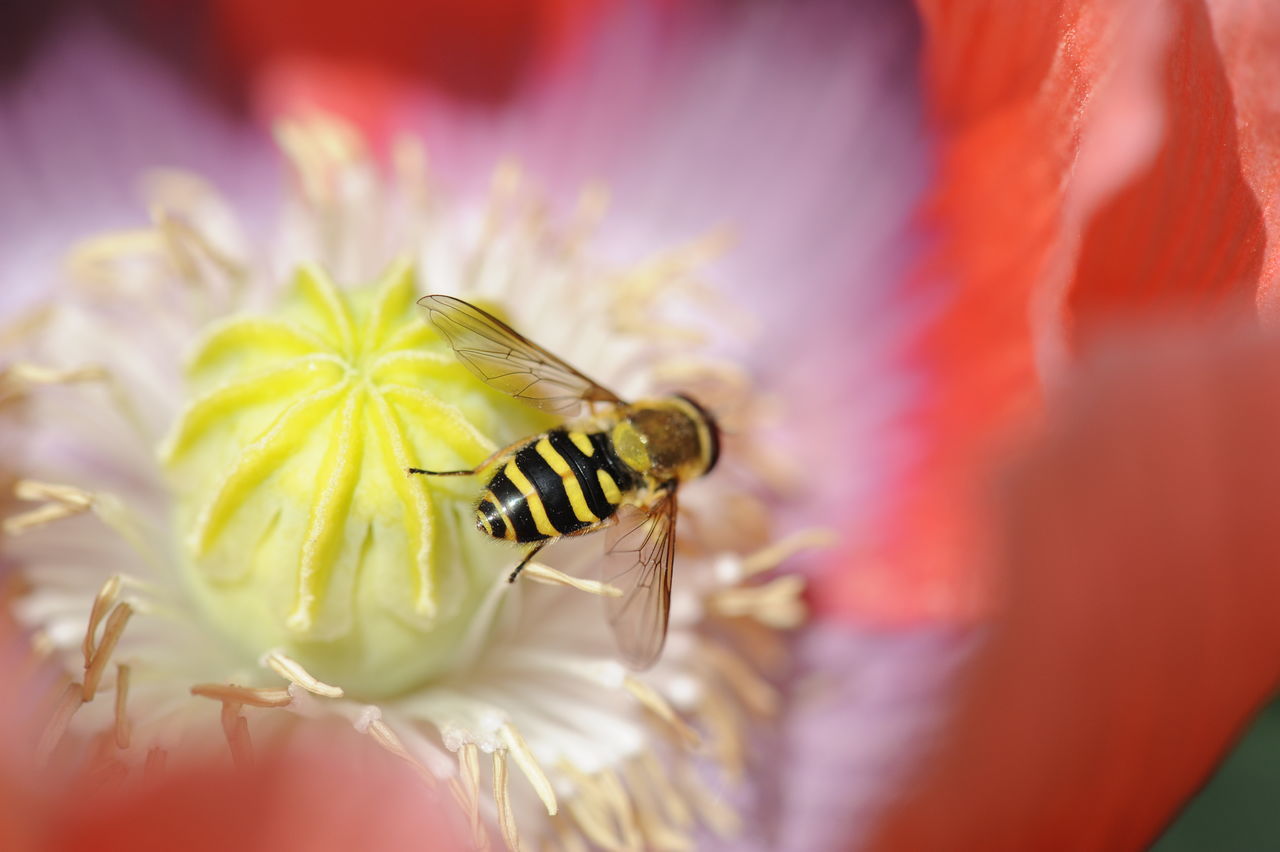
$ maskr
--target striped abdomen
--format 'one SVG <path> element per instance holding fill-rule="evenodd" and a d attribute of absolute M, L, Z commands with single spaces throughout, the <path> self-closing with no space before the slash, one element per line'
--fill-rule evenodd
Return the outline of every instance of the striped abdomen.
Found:
<path fill-rule="evenodd" d="M 476 508 L 477 528 L 495 537 L 520 542 L 533 542 L 593 530 L 614 514 L 624 494 L 634 486 L 635 475 L 614 455 L 607 436 L 604 432 L 586 433 L 557 429 L 530 441 L 518 449 L 492 477 Z"/>

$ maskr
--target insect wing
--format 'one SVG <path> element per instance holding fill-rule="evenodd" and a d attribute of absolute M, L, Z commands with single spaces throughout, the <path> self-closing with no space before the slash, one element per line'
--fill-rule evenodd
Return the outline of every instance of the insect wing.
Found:
<path fill-rule="evenodd" d="M 637 670 L 647 669 L 657 660 L 665 642 L 668 623 L 675 544 L 674 537 L 677 505 L 675 489 L 671 489 L 657 503 L 647 508 L 624 506 L 618 510 L 619 522 L 609 529 L 603 580 L 623 591 L 621 596 L 606 598 L 609 619 L 619 648 L 627 664 Z"/>
<path fill-rule="evenodd" d="M 442 295 L 428 295 L 418 302 L 428 309 L 433 323 L 447 339 L 459 360 L 476 375 L 492 387 L 542 409 L 562 414 L 573 413 L 582 402 L 623 403 L 616 395 L 488 313 L 462 300 Z"/>

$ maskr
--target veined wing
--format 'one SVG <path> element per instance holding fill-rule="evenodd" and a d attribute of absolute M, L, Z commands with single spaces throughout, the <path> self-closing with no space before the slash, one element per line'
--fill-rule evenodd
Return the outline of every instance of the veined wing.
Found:
<path fill-rule="evenodd" d="M 433 323 L 447 339 L 459 360 L 476 375 L 492 387 L 542 409 L 569 415 L 583 402 L 624 404 L 619 397 L 545 349 L 529 340 L 496 317 L 460 299 L 443 295 L 428 295 L 419 300 L 419 304 L 428 309 Z"/>
<path fill-rule="evenodd" d="M 664 646 L 668 623 L 675 544 L 675 525 L 677 510 L 676 490 L 670 487 L 653 505 L 646 507 L 622 506 L 618 512 L 618 523 L 608 529 L 603 581 L 622 590 L 621 597 L 606 598 L 609 619 L 620 651 L 627 664 L 637 670 L 647 669 L 658 659 Z"/>

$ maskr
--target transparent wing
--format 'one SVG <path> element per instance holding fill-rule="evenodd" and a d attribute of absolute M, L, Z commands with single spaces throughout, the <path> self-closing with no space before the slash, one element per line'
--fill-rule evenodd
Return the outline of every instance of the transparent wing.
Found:
<path fill-rule="evenodd" d="M 603 581 L 622 589 L 621 597 L 606 598 L 609 619 L 619 648 L 625 661 L 636 670 L 648 669 L 661 654 L 667 633 L 675 543 L 676 493 L 673 488 L 648 509 L 624 505 L 618 511 L 619 522 L 608 529 Z"/>
<path fill-rule="evenodd" d="M 462 300 L 442 295 L 428 295 L 419 300 L 419 304 L 428 309 L 433 323 L 447 339 L 459 360 L 481 379 L 494 388 L 546 410 L 563 414 L 572 413 L 582 401 L 622 404 L 621 399 L 562 360 L 531 341 L 492 315 Z"/>

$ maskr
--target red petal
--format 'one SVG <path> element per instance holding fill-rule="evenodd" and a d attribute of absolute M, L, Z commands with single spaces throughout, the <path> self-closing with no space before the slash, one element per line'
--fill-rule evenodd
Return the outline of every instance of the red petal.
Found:
<path fill-rule="evenodd" d="M 1105 324 L 1155 313 L 1195 316 L 1221 302 L 1233 300 L 1252 308 L 1262 261 L 1263 228 L 1259 206 L 1243 176 L 1231 93 L 1207 14 L 1201 3 L 1169 3 L 1172 31 L 1171 51 L 1160 82 L 1164 91 L 1166 132 L 1156 158 L 1133 180 L 1098 210 L 1088 225 L 1067 302 L 1077 342 Z"/>
<path fill-rule="evenodd" d="M 357 849 L 398 850 L 438 849 L 443 851 L 467 848 L 453 830 L 438 794 L 433 794 L 411 770 L 367 740 L 354 742 L 355 732 L 331 731 L 322 739 L 314 729 L 304 737 L 310 747 L 260 751 L 252 768 L 237 771 L 224 760 L 167 768 L 152 782 L 142 781 L 140 787 L 100 788 L 87 792 L 67 790 L 47 806 L 47 840 L 41 848 L 53 852 L 91 849 L 142 852 L 246 850 L 252 852 L 293 849 L 340 852 Z"/>
<path fill-rule="evenodd" d="M 1275 201 L 1280 197 L 1280 126 L 1275 95 L 1280 75 L 1280 6 L 1268 0 L 1210 0 L 1208 7 L 1214 35 L 1220 49 L 1235 108 L 1235 125 L 1244 175 L 1262 205 L 1267 241 L 1260 281 L 1259 303 L 1266 318 L 1273 321 L 1280 308 L 1280 210 Z"/>
<path fill-rule="evenodd" d="M 1274 518 L 1280 487 L 1280 341 L 1251 331 L 1234 339 L 1109 350 L 1084 372 L 1050 418 L 1050 429 L 1016 469 L 999 502 L 1004 520 L 1000 565 L 1005 612 L 977 656 L 939 754 L 918 784 L 890 816 L 877 849 L 1141 849 L 1204 778 L 1255 709 L 1274 692 L 1280 673 L 1280 529 Z"/>
<path fill-rule="evenodd" d="M 218 40 L 233 67 L 252 75 L 278 61 L 300 59 L 328 65 L 348 65 L 367 75 L 426 81 L 457 95 L 483 101 L 498 101 L 514 93 L 524 74 L 562 46 L 569 32 L 596 14 L 595 4 L 522 0 L 366 0 L 356 6 L 344 0 L 216 0 L 213 10 Z"/>
<path fill-rule="evenodd" d="M 926 90 L 940 144 L 939 174 L 925 211 L 938 236 L 920 274 L 927 287 L 944 281 L 948 300 L 909 357 L 908 367 L 924 376 L 920 405 L 906 425 L 923 448 L 894 503 L 886 506 L 880 548 L 871 559 L 855 553 L 860 570 L 844 572 L 818 593 L 835 609 L 883 621 L 982 613 L 991 587 L 972 567 L 985 545 L 974 487 L 993 452 L 1011 429 L 1039 415 L 1041 377 L 1057 373 L 1076 346 L 1111 323 L 1153 313 L 1202 314 L 1210 304 L 1250 299 L 1261 265 L 1262 219 L 1241 171 L 1231 95 L 1203 5 L 1080 0 L 1019 4 L 965 0 L 917 0 L 925 26 Z"/>

